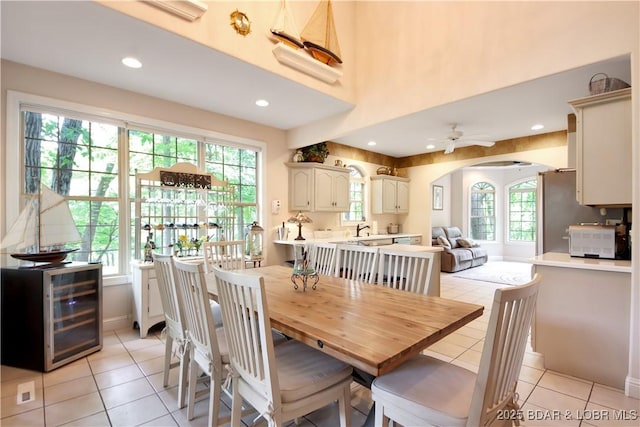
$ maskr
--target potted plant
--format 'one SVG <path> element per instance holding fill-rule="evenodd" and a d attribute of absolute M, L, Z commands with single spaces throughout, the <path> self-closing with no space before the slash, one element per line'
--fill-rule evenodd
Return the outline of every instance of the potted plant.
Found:
<path fill-rule="evenodd" d="M 325 159 L 329 154 L 327 143 L 326 141 L 304 147 L 301 150 L 303 154 L 305 162 L 313 162 L 324 163 Z"/>

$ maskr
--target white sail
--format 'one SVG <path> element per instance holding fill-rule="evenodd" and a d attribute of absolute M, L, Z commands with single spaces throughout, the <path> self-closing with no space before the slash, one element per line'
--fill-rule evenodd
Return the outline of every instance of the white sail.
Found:
<path fill-rule="evenodd" d="M 65 199 L 45 186 L 42 186 L 40 195 L 34 195 L 13 224 L 0 244 L 1 249 L 13 247 L 21 249 L 38 245 L 36 251 L 48 246 L 62 245 L 82 240 Z"/>
<path fill-rule="evenodd" d="M 63 197 L 43 185 L 41 193 L 40 212 L 40 248 L 44 247 L 58 245 L 80 241 L 81 237 L 78 231 L 66 201 Z"/>
<path fill-rule="evenodd" d="M 331 1 L 329 0 L 321 0 L 305 27 L 300 34 L 306 48 L 311 50 L 312 55 L 317 59 L 328 64 L 335 62 L 342 63 L 340 58 L 341 54 L 335 26 Z"/>
<path fill-rule="evenodd" d="M 29 201 L 25 208 L 20 213 L 20 214 L 0 243 L 0 248 L 3 249 L 14 247 L 21 248 L 32 246 L 36 244 L 36 237 L 34 231 L 36 228 L 37 210 L 38 206 L 37 197 L 33 196 Z"/>
<path fill-rule="evenodd" d="M 281 41 L 290 46 L 301 48 L 303 47 L 300 37 L 299 31 L 293 16 L 287 6 L 286 0 L 281 0 L 281 6 L 270 29 L 271 33 Z"/>

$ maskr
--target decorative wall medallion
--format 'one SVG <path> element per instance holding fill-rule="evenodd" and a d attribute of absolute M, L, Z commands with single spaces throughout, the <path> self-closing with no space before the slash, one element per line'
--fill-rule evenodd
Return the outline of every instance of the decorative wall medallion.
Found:
<path fill-rule="evenodd" d="M 248 18 L 246 14 L 242 12 L 240 12 L 236 9 L 235 11 L 231 13 L 230 18 L 232 27 L 236 30 L 236 32 L 244 36 L 248 35 L 250 32 L 250 25 L 251 23 Z"/>

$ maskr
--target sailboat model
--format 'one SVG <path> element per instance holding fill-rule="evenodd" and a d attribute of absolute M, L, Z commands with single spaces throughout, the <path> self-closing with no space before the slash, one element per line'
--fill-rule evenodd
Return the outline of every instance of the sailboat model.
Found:
<path fill-rule="evenodd" d="M 281 7 L 277 15 L 273 25 L 270 30 L 273 36 L 277 38 L 277 39 L 294 48 L 305 48 L 300 38 L 297 27 L 292 15 L 287 7 L 286 0 L 281 0 Z"/>
<path fill-rule="evenodd" d="M 330 0 L 321 0 L 315 11 L 301 34 L 304 47 L 308 50 L 315 59 L 328 65 L 335 63 L 342 63 L 340 50 L 335 27 L 331 2 Z"/>
<path fill-rule="evenodd" d="M 40 194 L 34 194 L 0 243 L 0 249 L 15 247 L 19 249 L 26 248 L 31 249 L 25 252 L 9 254 L 14 258 L 22 260 L 37 262 L 59 263 L 66 258 L 67 254 L 77 250 L 53 249 L 47 250 L 43 248 L 51 248 L 60 247 L 68 243 L 82 240 L 65 199 L 54 191 L 45 186 L 41 186 Z"/>

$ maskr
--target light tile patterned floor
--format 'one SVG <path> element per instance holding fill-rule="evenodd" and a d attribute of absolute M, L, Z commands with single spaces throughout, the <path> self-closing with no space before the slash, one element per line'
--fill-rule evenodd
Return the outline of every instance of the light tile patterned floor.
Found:
<path fill-rule="evenodd" d="M 26 426 L 204 426 L 207 422 L 206 399 L 196 405 L 195 417 L 190 423 L 186 418 L 186 409 L 177 409 L 177 372 L 172 372 L 170 387 L 165 389 L 162 385 L 163 344 L 158 330 L 141 340 L 137 330 L 119 330 L 105 333 L 103 350 L 47 374 L 3 366 L 1 372 L 1 426 Z M 640 401 L 626 397 L 622 391 L 544 369 L 540 356 L 530 351 L 525 356 L 518 388 L 519 398 L 524 416 L 529 418 L 522 425 L 541 426 L 640 426 Z M 487 308 L 483 316 L 429 348 L 425 353 L 477 372 L 489 315 Z M 501 285 L 459 278 L 443 273 L 441 288 L 444 297 L 481 304 L 490 307 L 494 290 Z M 354 383 L 352 387 L 352 410 L 354 426 L 362 425 L 371 404 L 370 391 Z M 333 427 L 339 425 L 337 405 L 334 404 L 310 414 L 301 420 L 300 426 Z M 33 380 L 36 385 L 36 399 L 32 402 L 17 405 L 17 384 Z M 228 415 L 230 400 L 224 396 L 220 415 Z M 633 419 L 615 422 L 614 417 L 621 414 Z M 252 418 L 247 416 L 245 424 L 250 425 Z"/>

